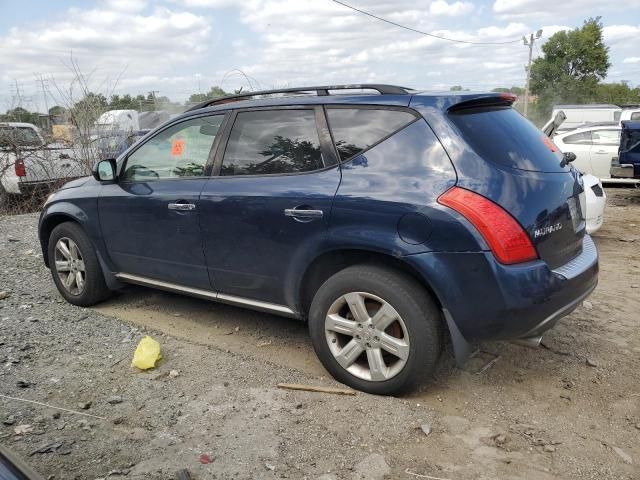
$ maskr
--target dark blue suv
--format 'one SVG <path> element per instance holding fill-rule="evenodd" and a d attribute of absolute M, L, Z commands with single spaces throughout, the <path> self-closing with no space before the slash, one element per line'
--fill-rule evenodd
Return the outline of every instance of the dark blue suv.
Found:
<path fill-rule="evenodd" d="M 45 260 L 61 295 L 75 305 L 90 306 L 129 282 L 307 320 L 315 350 L 325 367 L 340 381 L 363 391 L 385 394 L 405 389 L 432 372 L 447 336 L 451 338 L 458 362 L 465 360 L 471 343 L 491 339 L 519 339 L 531 344 L 588 296 L 597 284 L 598 261 L 594 243 L 585 233 L 583 186 L 579 175 L 546 136 L 512 108 L 514 96 L 494 93 L 425 94 L 390 85 L 346 85 L 257 92 L 205 102 L 149 133 L 115 160 L 104 160 L 96 166 L 93 177 L 73 181 L 48 199 L 38 227 Z"/>

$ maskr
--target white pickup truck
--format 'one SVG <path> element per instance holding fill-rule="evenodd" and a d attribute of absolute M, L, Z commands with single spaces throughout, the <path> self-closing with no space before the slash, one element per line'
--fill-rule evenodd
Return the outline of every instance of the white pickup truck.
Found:
<path fill-rule="evenodd" d="M 90 170 L 81 159 L 75 150 L 62 144 L 46 143 L 38 128 L 34 125 L 29 123 L 9 122 L 0 122 L 0 202 L 11 196 L 23 196 L 40 192 L 44 193 L 66 181 L 79 177 L 88 175 Z"/>

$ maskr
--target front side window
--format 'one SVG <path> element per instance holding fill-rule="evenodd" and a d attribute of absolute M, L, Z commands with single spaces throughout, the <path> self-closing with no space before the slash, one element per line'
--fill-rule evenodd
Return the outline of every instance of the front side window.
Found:
<path fill-rule="evenodd" d="M 567 136 L 563 139 L 563 143 L 567 144 L 590 145 L 592 144 L 591 132 L 583 132 Z"/>
<path fill-rule="evenodd" d="M 405 111 L 385 109 L 341 108 L 327 108 L 327 114 L 334 141 L 342 162 L 367 149 L 403 127 L 414 121 L 416 117 L 412 114 Z"/>
<path fill-rule="evenodd" d="M 620 130 L 613 130 L 596 130 L 592 132 L 592 139 L 594 145 L 601 145 L 618 146 L 620 142 Z"/>
<path fill-rule="evenodd" d="M 136 150 L 128 157 L 122 179 L 126 181 L 143 181 L 198 176 L 202 176 L 214 141 L 224 117 L 223 115 L 195 118 L 172 126 L 156 135 Z"/>
<path fill-rule="evenodd" d="M 270 111 L 254 111 L 238 113 L 230 134 L 223 160 L 220 175 L 240 175 L 286 174 L 306 172 L 324 168 L 314 110 L 272 110 Z"/>

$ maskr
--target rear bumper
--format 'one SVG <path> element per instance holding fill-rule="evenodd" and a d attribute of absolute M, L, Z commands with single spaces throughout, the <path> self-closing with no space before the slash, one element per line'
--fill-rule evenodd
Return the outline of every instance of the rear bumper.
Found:
<path fill-rule="evenodd" d="M 589 235 L 584 237 L 582 253 L 567 264 L 552 270 L 541 260 L 511 266 L 499 264 L 490 252 L 451 253 L 447 252 L 413 255 L 404 258 L 423 274 L 436 293 L 444 309 L 448 311 L 463 337 L 469 342 L 488 340 L 506 340 L 536 336 L 553 327 L 559 319 L 573 311 L 596 287 L 598 276 L 598 253 Z"/>

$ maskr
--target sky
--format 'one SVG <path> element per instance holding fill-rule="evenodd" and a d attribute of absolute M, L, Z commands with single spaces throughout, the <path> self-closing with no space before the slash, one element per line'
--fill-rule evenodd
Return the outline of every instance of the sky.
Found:
<path fill-rule="evenodd" d="M 447 90 L 455 84 L 474 90 L 524 85 L 528 50 L 520 38 L 541 28 L 544 34 L 534 45 L 533 57 L 540 56 L 543 43 L 556 31 L 578 27 L 589 17 L 601 16 L 612 65 L 607 81 L 627 81 L 640 86 L 640 0 L 609 1 L 595 0 L 343 0 L 354 7 L 419 30 L 459 40 L 488 43 L 513 42 L 500 45 L 476 45 L 444 41 L 385 24 L 329 0 L 55 0 L 0 0 L 0 111 L 20 103 L 27 109 L 44 111 L 44 106 L 68 101 L 70 91 L 79 96 L 71 65 L 77 65 L 91 90 L 108 95 L 112 93 L 146 94 L 151 91 L 182 102 L 192 93 L 205 92 L 214 84 L 228 91 L 242 87 L 249 90 L 324 84 L 355 83 L 390 83 L 419 89 Z"/>

